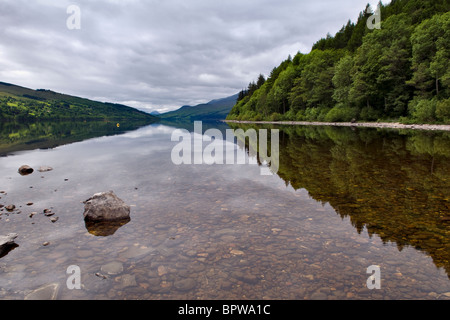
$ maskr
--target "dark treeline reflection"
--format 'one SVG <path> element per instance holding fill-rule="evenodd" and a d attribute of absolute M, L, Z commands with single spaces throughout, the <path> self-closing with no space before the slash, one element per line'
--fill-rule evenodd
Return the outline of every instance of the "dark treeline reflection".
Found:
<path fill-rule="evenodd" d="M 312 198 L 322 203 L 329 203 L 342 218 L 348 217 L 355 228 L 360 232 L 366 228 L 370 236 L 377 235 L 385 242 L 394 242 L 400 251 L 407 245 L 427 253 L 433 260 L 436 266 L 444 268 L 450 276 L 450 133 L 442 132 L 402 131 L 335 127 L 269 126 L 251 126 L 256 129 L 271 128 L 280 129 L 280 166 L 277 174 L 289 185 L 296 189 L 306 189 Z M 232 124 L 233 129 L 241 128 L 245 130 L 251 127 Z"/>
<path fill-rule="evenodd" d="M 0 122 L 0 156 L 5 156 L 14 152 L 26 150 L 55 148 L 55 147 L 96 137 L 114 135 L 137 129 L 149 123 L 136 121 L 112 122 L 99 121 L 59 122 L 53 121 L 51 122 L 32 122 L 26 123 L 8 122 L 4 123 Z"/>

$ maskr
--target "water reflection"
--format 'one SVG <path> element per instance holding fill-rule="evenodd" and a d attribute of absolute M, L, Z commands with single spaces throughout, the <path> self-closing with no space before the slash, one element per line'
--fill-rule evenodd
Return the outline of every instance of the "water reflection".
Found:
<path fill-rule="evenodd" d="M 429 255 L 437 267 L 443 267 L 450 277 L 450 133 L 440 132 L 399 131 L 324 127 L 296 127 L 278 126 L 281 131 L 280 142 L 280 166 L 278 174 L 285 182 L 296 190 L 305 189 L 312 198 L 322 203 L 329 203 L 343 219 L 347 217 L 360 234 L 365 228 L 370 236 L 377 234 L 385 244 L 389 242 L 395 243 L 401 252 L 405 246 L 410 246 Z M 230 127 L 247 129 L 248 126 L 234 125 Z"/>
<path fill-rule="evenodd" d="M 118 126 L 116 122 L 94 121 L 64 122 L 41 122 L 19 123 L 13 122 L 5 123 L 0 121 L 0 158 L 18 151 L 41 149 L 47 149 L 96 137 L 120 134 L 137 129 L 148 124 L 148 122 L 137 121 L 129 122 L 123 122 Z"/>
<path fill-rule="evenodd" d="M 95 236 L 102 237 L 110 236 L 114 234 L 118 229 L 130 222 L 130 219 L 121 219 L 123 220 L 115 221 L 105 221 L 97 222 L 89 221 L 85 221 L 85 226 L 89 233 Z"/>
<path fill-rule="evenodd" d="M 57 299 L 367 299 L 447 298 L 450 293 L 448 277 L 448 240 L 450 224 L 444 220 L 449 210 L 449 172 L 448 135 L 431 134 L 338 128 L 280 127 L 280 163 L 278 175 L 261 177 L 259 165 L 176 165 L 171 162 L 171 152 L 176 143 L 171 141 L 171 134 L 178 126 L 152 125 L 119 135 L 98 137 L 52 149 L 21 152 L 0 158 L 0 205 L 15 204 L 15 212 L 0 211 L 0 235 L 17 232 L 19 247 L 0 259 L 0 299 L 22 299 L 40 288 L 58 288 Z M 83 218 L 83 201 L 93 194 L 111 189 L 131 207 L 131 221 L 122 225 L 87 225 Z M 382 266 L 382 290 L 370 291 L 365 285 L 367 267 L 374 264 Z M 82 271 L 82 290 L 66 289 L 67 266 L 78 265 Z M 31 167 L 50 166 L 54 170 L 23 176 L 17 174 L 17 168 L 26 163 Z M 54 224 L 42 213 L 48 207 L 59 219 Z M 117 267 L 113 275 L 103 271 L 112 265 Z M 266 159 L 260 158 L 258 163 L 263 166 Z M 230 127 L 222 123 L 221 131 Z"/>

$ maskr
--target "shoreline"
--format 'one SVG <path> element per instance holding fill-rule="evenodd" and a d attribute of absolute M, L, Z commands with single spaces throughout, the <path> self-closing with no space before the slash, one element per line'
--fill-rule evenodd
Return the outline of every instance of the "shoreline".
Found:
<path fill-rule="evenodd" d="M 312 126 L 330 126 L 353 127 L 382 128 L 397 129 L 427 130 L 432 131 L 450 131 L 450 125 L 419 124 L 408 124 L 394 123 L 382 122 L 378 123 L 374 122 L 354 123 L 348 122 L 314 122 L 292 121 L 250 121 L 228 120 L 224 120 L 224 122 L 234 123 L 255 124 L 266 124 L 289 125 Z"/>

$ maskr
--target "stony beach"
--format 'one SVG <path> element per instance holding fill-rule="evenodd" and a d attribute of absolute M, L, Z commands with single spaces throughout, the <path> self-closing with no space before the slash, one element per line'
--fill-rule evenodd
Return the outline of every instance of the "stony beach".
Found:
<path fill-rule="evenodd" d="M 450 125 L 420 124 L 407 124 L 384 122 L 320 122 L 311 122 L 289 121 L 248 121 L 226 120 L 225 122 L 231 123 L 254 124 L 265 124 L 288 125 L 313 126 L 328 126 L 351 127 L 358 127 L 392 129 L 406 129 L 419 130 L 442 131 L 450 131 Z"/>

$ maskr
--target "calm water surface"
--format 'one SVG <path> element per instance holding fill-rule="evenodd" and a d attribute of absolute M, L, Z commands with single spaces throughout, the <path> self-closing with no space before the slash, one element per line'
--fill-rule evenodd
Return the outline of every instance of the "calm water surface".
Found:
<path fill-rule="evenodd" d="M 99 137 L 43 150 L 16 151 L 21 147 L 9 148 L 0 162 L 0 205 L 14 204 L 17 208 L 15 212 L 0 211 L 0 235 L 17 232 L 17 246 L 0 258 L 0 299 L 20 299 L 55 294 L 57 299 L 437 299 L 450 299 L 450 195 L 450 133 L 316 127 L 280 127 L 280 168 L 275 176 L 261 176 L 259 165 L 174 165 L 171 160 L 173 127 L 156 124 L 116 135 Z M 96 192 L 113 191 L 131 207 L 131 220 L 122 226 L 86 225 L 83 219 L 83 202 Z M 381 290 L 367 289 L 367 267 L 378 264 L 381 271 Z M 72 265 L 80 266 L 82 289 L 69 290 L 66 284 L 68 277 L 67 268 Z M 41 166 L 51 166 L 52 171 L 20 176 L 16 169 L 25 164 L 37 169 Z M 43 213 L 43 209 L 51 209 L 59 221 L 53 222 Z M 250 146 L 236 147 L 236 152 L 249 153 Z M 50 285 L 47 293 L 37 290 Z"/>

